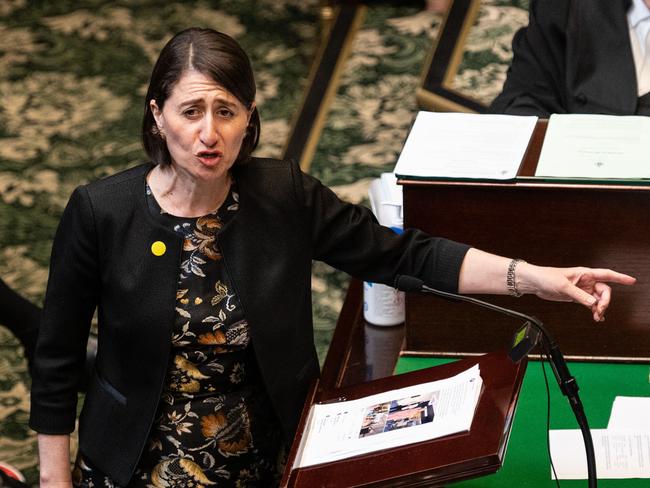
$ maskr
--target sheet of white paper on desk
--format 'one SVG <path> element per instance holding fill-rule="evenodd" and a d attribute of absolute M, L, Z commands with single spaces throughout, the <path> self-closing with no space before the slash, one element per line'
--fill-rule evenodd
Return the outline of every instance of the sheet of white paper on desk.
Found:
<path fill-rule="evenodd" d="M 394 173 L 399 176 L 417 178 L 456 178 L 510 180 L 515 178 L 529 142 L 537 120 L 535 116 L 518 116 L 456 113 L 437 113 L 420 111 L 418 114 L 399 157 Z"/>
<path fill-rule="evenodd" d="M 591 429 L 595 453 L 598 479 L 650 478 L 650 431 Z M 550 430 L 550 446 L 553 462 L 559 479 L 588 479 L 585 450 L 581 430 Z"/>
<path fill-rule="evenodd" d="M 480 396 L 482 382 L 478 364 L 453 377 L 380 393 L 358 399 L 325 404 L 317 404 L 312 406 L 293 467 L 297 468 L 344 459 L 353 456 L 427 440 L 469 430 Z"/>
<path fill-rule="evenodd" d="M 641 430 L 650 432 L 650 397 L 633 397 L 617 396 L 613 403 L 608 425 L 608 429 L 629 429 L 641 431 Z"/>
<path fill-rule="evenodd" d="M 535 176 L 546 177 L 602 179 L 637 179 L 650 178 L 650 116 L 623 116 L 580 114 L 553 114 L 550 118 Z"/>

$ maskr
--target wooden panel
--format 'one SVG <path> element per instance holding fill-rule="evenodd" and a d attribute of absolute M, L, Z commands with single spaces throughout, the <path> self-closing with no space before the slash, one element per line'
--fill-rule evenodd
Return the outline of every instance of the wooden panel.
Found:
<path fill-rule="evenodd" d="M 614 286 L 613 302 L 603 324 L 594 323 L 588 310 L 578 305 L 543 301 L 529 296 L 516 299 L 509 297 L 480 297 L 494 303 L 536 316 L 546 324 L 558 341 L 565 355 L 578 358 L 625 360 L 650 360 L 650 219 L 650 186 L 550 184 L 524 178 L 516 183 L 426 182 L 404 182 L 405 226 L 419 228 L 433 235 L 447 237 L 496 254 L 522 258 L 532 263 L 545 265 L 607 267 L 636 276 L 639 282 L 633 287 Z M 409 295 L 407 299 L 407 317 L 406 350 L 441 353 L 481 353 L 507 346 L 517 323 L 513 320 L 467 304 L 451 303 L 437 298 Z M 540 122 L 519 175 L 530 176 L 534 173 L 546 125 Z"/>

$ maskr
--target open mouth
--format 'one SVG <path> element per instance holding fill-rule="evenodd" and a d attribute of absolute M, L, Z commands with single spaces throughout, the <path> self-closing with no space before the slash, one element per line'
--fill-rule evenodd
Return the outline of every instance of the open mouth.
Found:
<path fill-rule="evenodd" d="M 204 151 L 200 152 L 197 156 L 201 158 L 210 159 L 218 158 L 221 154 L 220 152 Z"/>
<path fill-rule="evenodd" d="M 214 161 L 222 155 L 220 152 L 216 151 L 203 151 L 199 153 L 196 156 L 205 161 Z"/>

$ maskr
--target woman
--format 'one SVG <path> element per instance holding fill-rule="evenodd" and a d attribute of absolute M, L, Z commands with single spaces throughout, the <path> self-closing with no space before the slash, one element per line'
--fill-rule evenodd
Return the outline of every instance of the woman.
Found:
<path fill-rule="evenodd" d="M 606 281 L 631 284 L 635 279 L 609 270 L 543 268 L 485 253 L 464 245 L 407 229 L 400 237 L 376 223 L 369 210 L 345 203 L 291 162 L 249 157 L 259 137 L 259 119 L 255 103 L 255 86 L 249 60 L 233 39 L 211 30 L 190 29 L 177 34 L 163 49 L 155 66 L 146 99 L 143 129 L 144 146 L 152 162 L 76 189 L 64 213 L 54 241 L 42 327 L 36 353 L 30 426 L 39 433 L 41 486 L 71 486 L 68 434 L 74 429 L 76 406 L 75 385 L 81 370 L 84 345 L 93 311 L 98 310 L 99 342 L 95 374 L 79 420 L 80 451 L 73 474 L 76 486 L 271 486 L 277 482 L 278 462 L 284 441 L 291 441 L 308 385 L 319 373 L 311 329 L 310 271 L 312 258 L 322 260 L 364 279 L 391 284 L 397 274 L 415 275 L 437 288 L 466 293 L 533 293 L 551 300 L 577 301 L 590 308 L 595 320 L 602 320 L 611 297 Z M 514 278 L 507 287 L 506 274 Z"/>

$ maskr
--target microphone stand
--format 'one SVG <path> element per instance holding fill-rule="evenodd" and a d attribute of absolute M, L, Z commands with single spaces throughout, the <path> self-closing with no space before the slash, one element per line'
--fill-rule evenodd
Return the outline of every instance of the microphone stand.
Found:
<path fill-rule="evenodd" d="M 597 474 L 593 441 L 583 406 L 578 394 L 579 388 L 575 379 L 570 373 L 565 359 L 556 342 L 540 320 L 535 317 L 530 316 L 471 297 L 446 292 L 426 286 L 417 278 L 404 276 L 409 279 L 404 288 L 399 286 L 402 277 L 396 277 L 396 288 L 406 291 L 419 291 L 429 293 L 449 299 L 468 302 L 513 317 L 522 319 L 534 325 L 543 338 L 542 345 L 550 359 L 551 366 L 561 391 L 567 398 L 581 431 L 584 441 L 587 461 L 588 479 L 588 488 L 597 488 Z M 417 280 L 420 289 L 413 289 L 414 281 Z M 537 344 L 532 343 L 528 351 Z"/>

